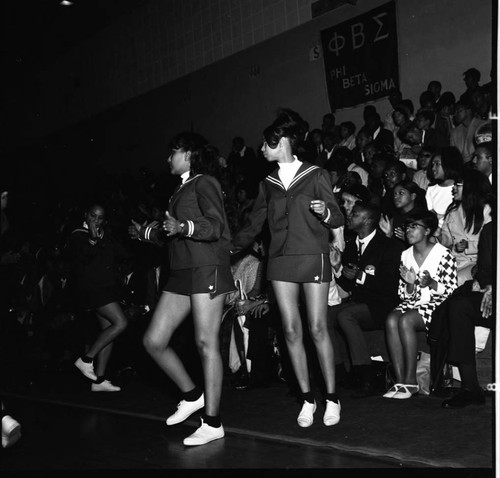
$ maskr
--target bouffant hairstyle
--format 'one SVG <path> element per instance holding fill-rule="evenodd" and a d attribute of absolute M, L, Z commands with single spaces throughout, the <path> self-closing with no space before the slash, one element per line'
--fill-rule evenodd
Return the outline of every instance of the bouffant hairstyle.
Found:
<path fill-rule="evenodd" d="M 281 109 L 277 117 L 271 125 L 264 129 L 263 133 L 264 139 L 269 147 L 273 149 L 277 147 L 279 142 L 283 137 L 288 138 L 293 152 L 296 152 L 301 138 L 304 122 L 303 118 L 296 112 L 290 109 L 285 108 Z"/>

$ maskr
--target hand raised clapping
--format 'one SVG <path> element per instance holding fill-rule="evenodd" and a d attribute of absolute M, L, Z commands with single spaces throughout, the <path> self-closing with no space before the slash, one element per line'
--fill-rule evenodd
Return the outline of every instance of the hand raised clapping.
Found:
<path fill-rule="evenodd" d="M 165 216 L 166 218 L 163 223 L 163 228 L 166 232 L 168 236 L 172 236 L 177 234 L 181 232 L 181 228 L 180 223 L 177 219 L 171 216 L 168 211 L 166 211 Z"/>
<path fill-rule="evenodd" d="M 407 284 L 415 284 L 417 277 L 417 275 L 413 267 L 408 268 L 402 264 L 401 264 L 399 269 L 401 277 Z"/>

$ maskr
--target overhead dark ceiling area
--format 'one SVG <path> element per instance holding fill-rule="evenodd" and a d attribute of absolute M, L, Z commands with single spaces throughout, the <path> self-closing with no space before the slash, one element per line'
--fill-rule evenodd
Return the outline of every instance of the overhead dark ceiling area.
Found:
<path fill-rule="evenodd" d="M 12 0 L 3 2 L 3 36 L 2 49 L 5 54 L 4 58 L 17 63 L 24 63 L 26 67 L 37 68 L 45 63 L 49 62 L 79 42 L 91 36 L 100 30 L 110 25 L 122 16 L 145 4 L 149 0 L 72 0 L 72 5 L 64 6 L 60 0 Z"/>
<path fill-rule="evenodd" d="M 18 144 L 22 139 L 22 132 L 28 116 L 37 112 L 37 104 L 40 93 L 40 86 L 37 81 L 37 72 L 42 70 L 77 44 L 116 22 L 120 17 L 146 5 L 149 0 L 72 0 L 72 6 L 63 6 L 61 0 L 4 0 L 2 4 L 2 41 L 0 47 L 2 54 L 2 65 L 3 77 L 1 126 L 8 139 L 0 146 L 3 150 L 10 143 Z"/>

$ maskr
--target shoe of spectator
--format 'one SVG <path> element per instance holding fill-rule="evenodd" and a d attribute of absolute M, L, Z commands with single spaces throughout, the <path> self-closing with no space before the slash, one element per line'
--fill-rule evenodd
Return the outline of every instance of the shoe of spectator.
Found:
<path fill-rule="evenodd" d="M 96 383 L 92 383 L 91 387 L 91 391 L 94 392 L 117 392 L 121 390 L 122 389 L 118 386 L 113 385 L 110 381 L 106 380 L 102 381 L 104 382 Z"/>
<path fill-rule="evenodd" d="M 457 395 L 453 397 L 442 402 L 442 407 L 447 409 L 456 408 L 463 408 L 472 405 L 481 405 L 485 404 L 485 398 L 483 390 L 480 387 L 479 389 L 472 391 L 465 389 L 460 390 Z"/>
<path fill-rule="evenodd" d="M 88 363 L 84 362 L 81 358 L 78 358 L 74 363 L 75 366 L 80 370 L 83 375 L 90 379 L 94 381 L 98 379 L 94 371 L 93 363 Z"/>
<path fill-rule="evenodd" d="M 21 437 L 21 426 L 18 421 L 14 419 L 9 415 L 5 415 L 2 419 L 2 447 L 7 448 L 15 444 Z"/>
<path fill-rule="evenodd" d="M 204 399 L 204 394 L 202 394 L 197 400 L 193 401 L 189 401 L 183 400 L 178 404 L 176 412 L 167 418 L 166 423 L 168 425 L 174 425 L 182 422 L 195 412 L 203 408 L 205 404 Z"/>
<path fill-rule="evenodd" d="M 398 399 L 408 399 L 417 394 L 419 390 L 419 385 L 407 384 L 400 384 L 400 386 L 397 392 L 389 398 Z"/>
<path fill-rule="evenodd" d="M 313 415 L 317 407 L 316 402 L 310 404 L 308 401 L 304 401 L 301 411 L 297 419 L 298 425 L 302 427 L 310 427 L 313 423 L 313 419 L 314 421 Z"/>
<path fill-rule="evenodd" d="M 203 422 L 203 419 L 201 419 L 201 425 L 193 434 L 183 440 L 183 445 L 190 446 L 203 445 L 215 440 L 223 438 L 225 435 L 224 429 L 222 425 L 218 427 L 212 427 Z"/>
<path fill-rule="evenodd" d="M 393 398 L 394 394 L 397 393 L 402 385 L 403 384 L 397 383 L 396 383 L 382 396 L 385 398 Z"/>
<path fill-rule="evenodd" d="M 329 426 L 336 425 L 340 420 L 340 414 L 341 408 L 340 401 L 336 402 L 328 400 L 326 400 L 326 407 L 323 419 L 324 425 Z"/>

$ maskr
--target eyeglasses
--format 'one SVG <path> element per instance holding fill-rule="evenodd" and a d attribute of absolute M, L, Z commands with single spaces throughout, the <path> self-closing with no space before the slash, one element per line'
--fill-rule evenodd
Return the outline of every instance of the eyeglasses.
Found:
<path fill-rule="evenodd" d="M 411 230 L 415 229 L 420 226 L 421 227 L 425 229 L 428 226 L 426 226 L 422 224 L 416 223 L 413 223 L 405 225 L 405 229 L 407 230 Z"/>

